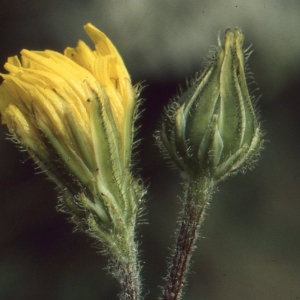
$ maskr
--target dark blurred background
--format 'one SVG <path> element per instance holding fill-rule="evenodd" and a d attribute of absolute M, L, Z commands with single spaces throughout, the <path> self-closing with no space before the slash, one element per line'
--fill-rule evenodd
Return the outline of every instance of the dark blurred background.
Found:
<path fill-rule="evenodd" d="M 242 27 L 246 37 L 245 46 L 252 44 L 254 50 L 249 63 L 260 89 L 256 94 L 261 96 L 259 105 L 267 142 L 259 163 L 253 171 L 238 175 L 220 184 L 210 208 L 194 257 L 185 299 L 190 300 L 285 300 L 300 299 L 300 32 L 300 0 L 215 0 L 60 0 L 1 0 L 0 63 L 4 64 L 7 56 L 18 54 L 22 48 L 39 50 L 50 49 L 61 51 L 67 46 L 75 46 L 79 38 L 90 43 L 81 26 L 90 21 L 109 36 L 122 55 L 134 83 L 143 82 L 144 113 L 138 123 L 142 124 L 139 168 L 149 191 L 146 197 L 147 225 L 138 226 L 138 236 L 141 240 L 143 271 L 146 299 L 157 299 L 166 273 L 166 258 L 173 243 L 177 217 L 180 208 L 181 182 L 178 172 L 167 168 L 154 143 L 153 133 L 164 107 L 186 79 L 203 68 L 203 62 L 209 46 L 216 45 L 218 31 L 222 36 L 227 27 Z M 0 156 L 0 299 L 108 300 L 117 299 L 118 286 L 105 271 L 106 260 L 91 246 L 92 242 L 83 234 L 73 232 L 73 225 L 68 223 L 64 214 L 55 212 L 57 190 L 54 185 L 42 175 L 36 175 L 35 166 L 25 153 L 19 152 L 13 144 L 6 139 L 7 129 L 1 125 Z"/>

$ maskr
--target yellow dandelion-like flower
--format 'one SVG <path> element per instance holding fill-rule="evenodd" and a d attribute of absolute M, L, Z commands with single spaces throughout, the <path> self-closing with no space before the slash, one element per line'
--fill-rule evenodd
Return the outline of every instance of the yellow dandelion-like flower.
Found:
<path fill-rule="evenodd" d="M 95 51 L 91 50 L 84 42 L 79 41 L 77 48 L 67 48 L 63 54 L 48 50 L 42 51 L 21 50 L 21 60 L 16 56 L 10 57 L 4 67 L 9 74 L 1 74 L 4 80 L 0 87 L 0 110 L 3 123 L 7 125 L 10 132 L 38 163 L 41 167 L 63 190 L 65 207 L 74 214 L 74 221 L 80 223 L 88 211 L 88 222 L 89 229 L 102 221 L 101 233 L 104 240 L 111 237 L 108 233 L 112 228 L 116 232 L 133 226 L 141 195 L 141 189 L 130 173 L 134 121 L 138 92 L 131 84 L 131 80 L 121 57 L 111 41 L 100 31 L 91 24 L 87 24 L 84 28 L 95 44 Z"/>
<path fill-rule="evenodd" d="M 139 89 L 132 86 L 130 77 L 120 55 L 108 37 L 89 23 L 84 28 L 96 46 L 94 52 L 83 42 L 79 40 L 77 48 L 67 48 L 63 54 L 48 50 L 42 51 L 21 50 L 21 60 L 16 56 L 10 57 L 4 67 L 9 74 L 0 74 L 4 79 L 0 87 L 0 110 L 2 123 L 6 124 L 14 140 L 27 150 L 40 167 L 57 183 L 61 190 L 60 207 L 69 213 L 76 226 L 101 242 L 104 249 L 111 258 L 110 263 L 110 271 L 120 282 L 122 288 L 121 299 L 139 299 L 140 291 L 139 269 L 137 261 L 137 247 L 135 243 L 135 226 L 143 192 L 141 185 L 131 174 L 131 159 L 135 119 Z"/>

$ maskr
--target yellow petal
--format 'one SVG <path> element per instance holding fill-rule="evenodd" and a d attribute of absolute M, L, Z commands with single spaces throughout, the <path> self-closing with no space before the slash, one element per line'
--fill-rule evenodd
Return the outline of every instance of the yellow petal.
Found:
<path fill-rule="evenodd" d="M 69 47 L 65 48 L 64 55 L 72 60 L 93 74 L 93 69 L 94 61 L 96 57 L 95 54 L 83 41 L 79 40 L 78 44 L 76 48 L 76 49 Z"/>
<path fill-rule="evenodd" d="M 8 63 L 17 67 L 21 67 L 21 63 L 18 57 L 16 56 L 12 56 L 14 57 L 9 57 L 7 61 Z"/>

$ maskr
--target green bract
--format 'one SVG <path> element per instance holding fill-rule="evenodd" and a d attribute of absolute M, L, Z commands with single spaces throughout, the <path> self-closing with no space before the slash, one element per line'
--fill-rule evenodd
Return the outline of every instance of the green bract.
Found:
<path fill-rule="evenodd" d="M 262 134 L 257 119 L 255 110 L 248 90 L 245 73 L 245 65 L 248 57 L 243 48 L 244 35 L 239 28 L 233 31 L 227 29 L 223 45 L 219 44 L 215 51 L 214 56 L 201 76 L 197 77 L 187 90 L 178 97 L 177 101 L 172 104 L 158 134 L 161 145 L 165 148 L 172 159 L 184 172 L 193 177 L 204 175 L 212 177 L 217 181 L 242 167 L 247 167 L 259 151 L 262 141 Z"/>

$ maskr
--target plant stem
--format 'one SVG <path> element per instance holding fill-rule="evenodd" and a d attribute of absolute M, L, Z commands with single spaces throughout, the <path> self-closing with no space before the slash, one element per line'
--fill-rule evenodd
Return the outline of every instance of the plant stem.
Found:
<path fill-rule="evenodd" d="M 138 252 L 136 243 L 134 239 L 134 234 L 127 231 L 126 232 L 111 249 L 114 255 L 111 259 L 109 263 L 109 269 L 111 274 L 119 281 L 121 288 L 121 292 L 119 295 L 120 300 L 141 300 L 141 287 L 140 268 L 138 258 Z"/>
<path fill-rule="evenodd" d="M 184 286 L 191 256 L 198 236 L 198 232 L 202 222 L 203 222 L 205 215 L 205 210 L 209 203 L 213 189 L 214 184 L 212 179 L 207 177 L 203 177 L 199 179 L 200 180 L 188 182 L 185 189 L 184 210 L 181 220 L 181 226 L 178 233 L 177 242 L 167 278 L 167 282 L 163 294 L 163 300 L 177 300 L 181 299 L 182 290 Z"/>
<path fill-rule="evenodd" d="M 120 295 L 120 299 L 123 300 L 139 300 L 141 295 L 141 285 L 138 266 L 136 256 L 133 260 L 121 266 L 120 267 L 120 273 L 121 277 L 119 279 L 121 286 L 122 291 Z"/>
<path fill-rule="evenodd" d="M 122 291 L 120 295 L 120 299 L 123 300 L 138 300 L 140 299 L 141 289 L 141 285 L 140 281 L 139 272 L 137 269 L 137 265 L 135 264 L 128 263 L 127 265 L 120 267 L 124 270 L 120 270 L 123 276 L 122 275 L 122 279 L 120 282 Z"/>

